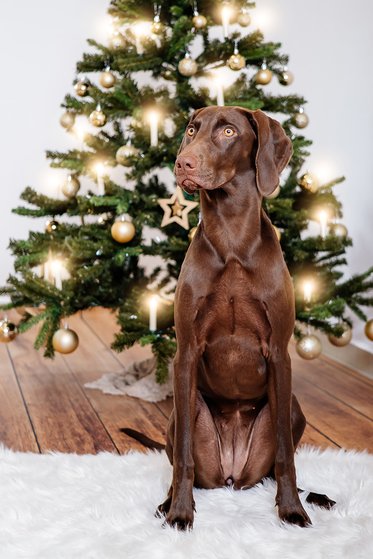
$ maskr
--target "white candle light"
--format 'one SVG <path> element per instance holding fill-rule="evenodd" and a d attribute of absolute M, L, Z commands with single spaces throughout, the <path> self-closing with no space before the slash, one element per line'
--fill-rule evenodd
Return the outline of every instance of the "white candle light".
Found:
<path fill-rule="evenodd" d="M 154 295 L 150 297 L 149 302 L 149 330 L 152 331 L 156 331 L 157 329 L 157 310 L 159 298 L 158 295 Z"/>
<path fill-rule="evenodd" d="M 151 28 L 151 22 L 141 21 L 143 22 L 139 22 L 133 26 L 133 30 L 135 37 L 135 43 L 136 51 L 138 55 L 142 55 L 144 52 L 144 48 L 142 42 L 142 40 L 145 36 L 150 34 Z"/>
<path fill-rule="evenodd" d="M 305 303 L 310 303 L 312 298 L 314 286 L 312 281 L 310 280 L 304 282 L 303 287 L 304 299 Z"/>
<path fill-rule="evenodd" d="M 49 268 L 51 272 L 55 285 L 56 289 L 62 289 L 62 262 L 58 259 L 51 259 L 49 262 Z"/>
<path fill-rule="evenodd" d="M 218 106 L 224 106 L 225 102 L 224 101 L 223 77 L 217 74 L 216 74 L 214 78 L 215 87 L 216 95 L 216 101 Z"/>
<path fill-rule="evenodd" d="M 320 224 L 320 234 L 323 239 L 326 237 L 327 232 L 328 218 L 328 214 L 325 210 L 321 210 L 318 215 L 318 217 Z"/>
<path fill-rule="evenodd" d="M 232 12 L 231 8 L 226 5 L 222 7 L 221 14 L 224 38 L 227 38 L 229 34 L 229 25 Z"/>
<path fill-rule="evenodd" d="M 105 195 L 105 185 L 103 177 L 105 171 L 105 167 L 104 163 L 98 161 L 95 165 L 95 169 L 97 180 L 98 191 L 98 195 L 102 195 L 101 196 Z"/>
<path fill-rule="evenodd" d="M 148 114 L 148 119 L 150 126 L 150 145 L 155 148 L 158 144 L 158 131 L 159 113 L 155 110 L 151 110 Z"/>

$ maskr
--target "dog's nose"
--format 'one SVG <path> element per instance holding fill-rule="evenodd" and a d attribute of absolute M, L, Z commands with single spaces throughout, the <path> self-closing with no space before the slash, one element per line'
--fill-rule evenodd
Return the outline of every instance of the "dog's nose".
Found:
<path fill-rule="evenodd" d="M 189 171 L 193 171 L 196 169 L 198 161 L 196 157 L 192 155 L 186 155 L 184 156 L 182 155 L 177 158 L 176 163 L 176 169 L 180 171 L 188 172 Z"/>

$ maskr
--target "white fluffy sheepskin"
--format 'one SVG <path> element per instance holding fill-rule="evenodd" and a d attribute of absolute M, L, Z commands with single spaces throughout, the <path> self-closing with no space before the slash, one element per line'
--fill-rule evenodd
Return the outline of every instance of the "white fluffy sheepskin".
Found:
<path fill-rule="evenodd" d="M 237 491 L 227 488 L 215 490 L 195 490 L 196 509 L 195 523 L 193 532 L 183 533 L 169 527 L 162 529 L 162 522 L 154 516 L 155 507 L 165 498 L 171 477 L 171 469 L 164 453 L 132 453 L 122 456 L 106 453 L 82 456 L 56 453 L 45 455 L 16 453 L 0 448 L 0 559 L 133 559 L 268 559 L 373 558 L 373 454 L 328 450 L 323 451 L 304 446 L 297 455 L 298 486 L 326 494 L 338 502 L 332 512 L 304 504 L 314 526 L 305 529 L 280 523 L 274 506 L 275 484 L 269 481 L 250 490 Z"/>

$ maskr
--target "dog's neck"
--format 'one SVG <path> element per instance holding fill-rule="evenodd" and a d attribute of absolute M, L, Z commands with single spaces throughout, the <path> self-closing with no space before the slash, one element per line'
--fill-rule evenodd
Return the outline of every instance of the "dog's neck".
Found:
<path fill-rule="evenodd" d="M 247 254 L 257 248 L 261 240 L 262 213 L 261 204 L 262 199 L 256 186 L 254 173 L 251 175 L 242 177 L 236 176 L 222 187 L 215 190 L 200 190 L 200 198 L 203 233 L 224 261 L 228 260 L 230 257 L 247 258 Z"/>

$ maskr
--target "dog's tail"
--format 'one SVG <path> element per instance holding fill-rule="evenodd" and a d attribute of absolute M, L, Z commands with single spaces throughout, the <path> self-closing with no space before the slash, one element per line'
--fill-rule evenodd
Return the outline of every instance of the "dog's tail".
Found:
<path fill-rule="evenodd" d="M 136 440 L 142 444 L 146 447 L 151 449 L 160 451 L 165 449 L 165 445 L 148 437 L 144 434 L 140 432 L 130 428 L 121 428 L 120 431 L 131 437 Z"/>

